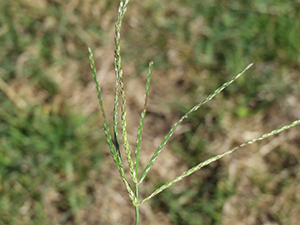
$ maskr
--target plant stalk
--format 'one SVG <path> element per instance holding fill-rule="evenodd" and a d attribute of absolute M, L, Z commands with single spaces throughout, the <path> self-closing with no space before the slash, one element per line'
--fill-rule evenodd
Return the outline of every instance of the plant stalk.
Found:
<path fill-rule="evenodd" d="M 139 204 L 137 204 L 135 206 L 135 225 L 139 225 Z M 138 182 L 136 182 L 135 187 L 135 194 L 136 202 L 138 203 Z"/>

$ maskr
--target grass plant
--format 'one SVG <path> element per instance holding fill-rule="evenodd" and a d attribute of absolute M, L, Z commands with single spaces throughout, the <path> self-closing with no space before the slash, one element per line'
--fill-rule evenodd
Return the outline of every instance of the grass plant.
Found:
<path fill-rule="evenodd" d="M 137 135 L 136 147 L 134 152 L 135 158 L 132 157 L 133 152 L 130 148 L 127 129 L 126 118 L 126 96 L 124 88 L 123 72 L 122 68 L 121 51 L 121 47 L 120 43 L 121 39 L 121 25 L 128 6 L 129 0 L 121 0 L 118 11 L 117 21 L 115 25 L 115 64 L 115 75 L 116 73 L 113 125 L 113 130 L 111 134 L 107 120 L 101 94 L 101 89 L 97 77 L 92 50 L 89 47 L 89 55 L 94 79 L 96 86 L 101 111 L 104 122 L 103 121 L 104 130 L 111 154 L 121 177 L 128 192 L 130 198 L 135 209 L 135 224 L 139 225 L 139 206 L 164 190 L 188 176 L 215 161 L 243 147 L 277 134 L 300 124 L 300 120 L 297 120 L 289 124 L 253 139 L 245 142 L 222 153 L 206 160 L 189 169 L 174 179 L 162 185 L 146 197 L 142 199 L 139 199 L 139 185 L 143 182 L 157 157 L 169 140 L 178 126 L 180 124 L 194 112 L 198 110 L 203 105 L 212 99 L 247 71 L 254 64 L 249 64 L 246 68 L 219 87 L 215 91 L 202 101 L 194 106 L 175 123 L 156 150 L 146 166 L 139 176 L 139 162 L 142 134 L 145 118 L 150 87 L 150 83 L 153 66 L 153 62 L 150 62 L 148 72 L 145 95 L 144 108 L 142 112 Z M 130 182 L 126 176 L 121 155 L 120 139 L 118 131 L 119 126 L 121 126 L 122 136 L 127 163 L 130 171 L 130 177 L 134 185 L 130 185 Z M 121 124 L 118 124 L 118 111 L 120 98 L 122 103 L 121 110 Z"/>
<path fill-rule="evenodd" d="M 139 180 L 151 157 L 172 126 L 178 119 L 230 78 L 229 74 L 241 71 L 248 62 L 256 62 L 246 76 L 242 76 L 210 102 L 191 114 L 178 127 L 138 188 L 138 194 L 127 161 L 127 156 L 123 148 L 121 121 L 123 103 L 122 88 L 118 84 L 116 107 L 120 108 L 115 118 L 119 121 L 114 129 L 113 115 L 114 81 L 113 53 L 114 49 L 114 28 L 119 1 L 70 1 L 0 1 L 0 39 L 2 44 L 0 56 L 0 225 L 48 225 L 133 224 L 134 208 L 121 179 L 107 148 L 105 133 L 98 126 L 104 121 L 98 114 L 99 103 L 93 89 L 94 83 L 87 59 L 87 42 L 93 49 L 104 105 L 111 136 L 113 145 L 118 145 L 128 183 L 139 203 L 161 186 L 201 162 L 240 144 L 300 118 L 300 63 L 299 50 L 300 2 L 291 0 L 265 1 L 224 1 L 220 5 L 211 0 L 197 1 L 184 0 L 166 1 L 156 0 L 135 2 L 131 0 L 121 26 L 122 58 L 126 96 L 126 126 L 135 173 Z M 269 139 L 250 145 L 230 156 L 217 160 L 162 192 L 156 197 L 139 205 L 140 224 L 181 224 L 198 225 L 243 224 L 255 225 L 263 223 L 282 224 L 297 224 L 300 219 L 299 195 L 300 183 L 300 137 L 299 129 L 291 129 Z M 143 126 L 139 128 L 139 113 L 144 111 L 144 86 L 142 81 L 150 61 L 154 62 L 151 86 L 151 99 L 146 106 L 147 114 Z M 139 140 L 139 149 L 134 145 L 137 131 L 144 135 Z"/>

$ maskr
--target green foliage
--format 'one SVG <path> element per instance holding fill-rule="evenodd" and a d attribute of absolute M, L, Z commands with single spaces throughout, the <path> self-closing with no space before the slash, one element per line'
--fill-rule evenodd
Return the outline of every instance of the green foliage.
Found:
<path fill-rule="evenodd" d="M 269 106 L 279 99 L 285 99 L 291 92 L 295 93 L 296 87 L 292 92 L 291 88 L 299 86 L 299 79 L 294 80 L 297 84 L 290 86 L 282 82 L 283 74 L 291 78 L 293 69 L 298 69 L 300 65 L 298 50 L 300 43 L 298 38 L 300 35 L 299 22 L 296 18 L 300 17 L 299 3 L 291 0 L 274 2 L 264 1 L 239 2 L 225 1 L 219 4 L 214 1 L 204 1 L 198 2 L 187 0 L 177 0 L 169 4 L 159 1 L 153 1 L 147 5 L 146 14 L 154 20 L 141 24 L 144 30 L 138 43 L 131 41 L 139 30 L 127 31 L 124 35 L 124 39 L 128 40 L 126 45 L 133 46 L 124 52 L 124 59 L 128 54 L 128 61 L 133 61 L 135 57 L 142 61 L 154 60 L 157 70 L 166 70 L 179 66 L 188 73 L 192 84 L 196 87 L 205 86 L 205 95 L 209 94 L 218 86 L 226 81 L 226 74 L 234 73 L 250 62 L 258 62 L 257 66 L 253 69 L 253 73 L 249 76 L 242 77 L 235 86 L 224 92 L 241 99 L 239 103 L 250 109 L 248 113 L 242 112 L 243 116 L 248 117 L 263 108 Z M 178 65 L 168 59 L 168 51 L 176 49 Z M 187 86 L 183 91 L 192 92 L 189 103 L 196 104 L 191 87 Z M 201 75 L 203 68 L 208 70 L 209 76 Z M 166 49 L 158 54 L 152 48 Z M 185 65 L 189 65 L 187 70 Z M 151 35 L 155 37 L 150 39 Z"/>
<path fill-rule="evenodd" d="M 43 204 L 49 190 L 53 189 L 58 192 L 64 197 L 56 202 L 58 208 L 64 211 L 69 211 L 74 216 L 77 210 L 89 201 L 89 197 L 82 194 L 88 180 L 88 173 L 92 168 L 101 164 L 101 152 L 92 151 L 98 144 L 90 138 L 92 134 L 85 126 L 94 121 L 66 111 L 57 112 L 49 111 L 44 107 L 32 107 L 28 111 L 10 110 L 5 110 L 1 111 L 1 127 L 0 131 L 1 137 L 0 144 L 1 148 L 0 157 L 0 172 L 1 188 L 0 193 L 1 197 L 0 204 L 2 209 L 0 213 L 1 221 L 7 224 L 14 224 L 14 215 L 18 214 L 17 212 L 27 201 L 32 201 L 32 208 L 27 212 L 33 218 L 32 222 L 39 222 L 50 220 L 46 216 Z"/>
<path fill-rule="evenodd" d="M 221 177 L 212 176 L 218 171 L 209 166 L 206 170 L 211 172 L 209 177 L 204 177 L 201 181 L 201 185 L 196 185 L 191 188 L 180 193 L 174 194 L 172 188 L 162 193 L 160 198 L 155 198 L 153 201 L 153 206 L 158 208 L 162 211 L 166 213 L 170 216 L 172 223 L 177 224 L 189 224 L 198 225 L 212 224 L 217 225 L 222 223 L 220 212 L 226 199 L 233 195 L 235 191 L 232 185 Z"/>

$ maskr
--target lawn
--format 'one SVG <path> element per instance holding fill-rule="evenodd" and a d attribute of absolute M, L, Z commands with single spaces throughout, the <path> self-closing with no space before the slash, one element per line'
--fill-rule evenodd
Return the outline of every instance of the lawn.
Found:
<path fill-rule="evenodd" d="M 115 77 L 114 72 L 114 27 L 119 2 L 102 0 L 36 1 L 0 1 L 0 113 L 0 225 L 44 225 L 65 224 L 70 225 L 133 224 L 134 214 L 130 200 L 107 147 L 89 59 L 88 47 L 92 47 L 109 124 L 113 126 L 112 119 Z M 141 188 L 141 194 L 144 198 L 156 188 L 200 162 L 253 138 L 300 119 L 300 2 L 289 0 L 263 1 L 218 1 L 208 0 L 198 1 L 184 0 L 164 1 L 156 0 L 144 1 L 130 0 L 121 32 L 122 60 L 127 101 L 127 120 L 130 144 L 134 145 L 140 116 L 143 106 L 148 63 L 154 61 L 149 101 L 143 135 L 140 163 L 143 168 L 173 124 L 186 112 L 250 63 L 254 63 L 251 69 L 229 87 L 180 125 L 152 168 Z M 244 148 L 206 167 L 140 206 L 141 224 L 177 224 L 214 225 L 245 224 L 249 225 L 266 224 L 298 224 L 300 216 L 300 139 L 299 126 L 260 142 Z"/>

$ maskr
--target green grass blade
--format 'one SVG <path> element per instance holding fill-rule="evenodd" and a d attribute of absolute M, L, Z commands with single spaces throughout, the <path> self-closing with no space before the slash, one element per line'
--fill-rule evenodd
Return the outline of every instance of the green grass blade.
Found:
<path fill-rule="evenodd" d="M 141 146 L 142 132 L 145 119 L 147 105 L 148 99 L 149 94 L 151 77 L 153 65 L 153 62 L 150 62 L 149 65 L 147 80 L 146 87 L 145 95 L 144 108 L 141 114 L 141 117 L 138 132 L 137 136 L 137 140 L 135 154 L 135 168 L 136 176 L 138 176 L 139 158 L 139 153 Z"/>
<path fill-rule="evenodd" d="M 233 82 L 245 72 L 253 65 L 253 64 L 254 63 L 250 64 L 241 72 L 235 76 L 230 80 L 225 83 L 217 89 L 210 95 L 205 99 L 203 101 L 196 105 L 183 116 L 180 119 L 177 123 L 175 123 L 158 148 L 155 152 L 147 165 L 144 170 L 139 181 L 139 185 L 143 181 L 151 167 L 153 163 L 156 159 L 164 146 L 168 141 L 173 134 L 178 125 L 185 119 L 193 112 L 197 110 L 204 104 L 209 101 L 213 98 Z"/>
<path fill-rule="evenodd" d="M 109 126 L 108 125 L 104 108 L 101 95 L 101 89 L 96 75 L 96 71 L 93 56 L 93 54 L 90 48 L 88 48 L 89 52 L 89 56 L 94 79 L 98 95 L 98 98 L 104 122 L 103 121 L 104 130 L 106 137 L 107 142 L 113 158 L 116 164 L 122 179 L 129 193 L 132 200 L 136 197 L 135 196 L 126 178 L 121 159 L 119 155 L 116 151 L 114 146 L 112 140 L 109 130 Z"/>
<path fill-rule="evenodd" d="M 227 155 L 232 153 L 237 150 L 247 145 L 252 144 L 258 141 L 262 140 L 271 136 L 279 133 L 285 130 L 298 125 L 300 124 L 300 120 L 297 120 L 292 123 L 288 125 L 282 127 L 276 130 L 274 130 L 259 137 L 248 141 L 223 153 L 207 160 L 190 169 L 179 176 L 175 178 L 169 182 L 163 185 L 157 189 L 151 194 L 143 200 L 140 204 L 150 199 L 159 193 L 168 188 L 172 185 L 178 182 L 184 178 L 199 170 L 203 167 Z"/>

